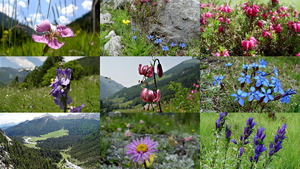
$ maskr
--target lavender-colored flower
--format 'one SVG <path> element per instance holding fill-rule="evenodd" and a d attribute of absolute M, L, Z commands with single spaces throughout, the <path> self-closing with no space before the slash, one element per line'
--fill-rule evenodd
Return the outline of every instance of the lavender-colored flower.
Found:
<path fill-rule="evenodd" d="M 228 125 L 226 125 L 226 127 L 225 131 L 227 143 L 229 143 L 232 131 L 231 130 L 231 125 L 229 128 Z"/>
<path fill-rule="evenodd" d="M 264 95 L 264 102 L 266 103 L 270 100 L 274 100 L 274 98 L 271 94 L 272 90 L 271 92 L 271 89 L 268 89 L 267 91 L 262 87 L 261 89 Z"/>
<path fill-rule="evenodd" d="M 249 158 L 250 162 L 252 162 L 253 161 L 253 157 L 251 155 Z"/>
<path fill-rule="evenodd" d="M 261 68 L 268 68 L 266 67 L 267 63 L 263 58 L 261 61 L 259 60 L 260 65 L 258 66 Z"/>
<path fill-rule="evenodd" d="M 81 112 L 81 108 L 85 106 L 84 105 L 83 103 L 82 105 L 77 107 L 78 108 L 71 108 L 70 112 Z"/>
<path fill-rule="evenodd" d="M 139 162 L 141 159 L 143 163 L 146 159 L 150 162 L 150 160 L 149 156 L 154 154 L 152 153 L 158 150 L 153 149 L 158 145 L 156 144 L 158 143 L 154 142 L 154 139 L 150 140 L 150 137 L 146 137 L 144 140 L 142 137 L 140 141 L 138 138 L 126 146 L 127 150 L 128 149 L 126 153 L 128 155 L 132 155 L 129 160 L 134 159 L 133 162 Z"/>
<path fill-rule="evenodd" d="M 247 94 L 249 95 L 248 100 L 250 103 L 255 97 L 256 100 L 260 100 L 260 97 L 265 95 L 262 95 L 260 91 L 255 91 L 255 88 L 253 87 L 250 88 L 251 92 Z"/>
<path fill-rule="evenodd" d="M 287 103 L 288 104 L 290 100 L 292 94 L 296 94 L 296 90 L 291 90 L 291 87 L 289 90 L 285 92 L 285 93 L 281 99 L 281 103 Z"/>
<path fill-rule="evenodd" d="M 246 71 L 250 69 L 250 66 L 246 64 L 245 66 L 244 63 L 242 69 L 245 69 Z"/>
<path fill-rule="evenodd" d="M 230 95 L 237 98 L 233 101 L 235 102 L 237 99 L 239 103 L 241 106 L 244 106 L 244 99 L 243 101 L 242 97 L 247 97 L 248 95 L 248 93 L 242 92 L 239 88 L 236 95 L 235 93 Z"/>
<path fill-rule="evenodd" d="M 243 140 L 246 140 L 252 133 L 253 132 L 253 128 L 256 124 L 257 123 L 253 121 L 253 117 L 249 117 L 251 118 L 247 119 L 247 125 L 244 129 L 244 137 L 241 136 L 242 141 Z"/>
<path fill-rule="evenodd" d="M 163 51 L 168 51 L 169 50 L 168 46 L 164 46 L 162 47 Z"/>
<path fill-rule="evenodd" d="M 232 63 L 229 63 L 225 64 L 225 66 L 229 67 L 233 64 Z"/>
<path fill-rule="evenodd" d="M 245 81 L 249 84 L 252 82 L 250 80 L 251 76 L 250 75 L 246 75 L 243 73 L 241 73 L 242 78 L 241 76 L 240 78 L 239 76 L 238 81 L 240 81 L 240 83 L 245 83 Z"/>
<path fill-rule="evenodd" d="M 222 78 L 223 80 L 225 76 L 220 76 L 220 79 L 217 75 L 215 78 L 215 81 L 213 83 L 214 87 L 216 84 L 220 85 Z"/>
<path fill-rule="evenodd" d="M 177 46 L 176 45 L 176 44 L 172 42 L 170 45 L 171 45 L 171 47 Z"/>
<path fill-rule="evenodd" d="M 254 147 L 259 146 L 257 145 L 263 144 L 263 141 L 266 136 L 266 135 L 263 134 L 263 133 L 265 129 L 260 126 L 258 130 L 257 129 L 257 134 L 255 135 L 253 139 Z"/>
<path fill-rule="evenodd" d="M 255 147 L 255 152 L 254 159 L 256 162 L 257 164 L 260 155 L 262 155 L 260 154 L 266 150 L 268 149 L 262 144 L 259 145 Z"/>
<path fill-rule="evenodd" d="M 216 121 L 216 130 L 220 132 L 222 129 L 225 122 L 225 118 L 228 114 L 228 112 L 224 112 L 226 113 L 220 113 L 220 116 L 219 117 Z"/>
<path fill-rule="evenodd" d="M 159 39 L 156 39 L 154 42 L 157 44 L 158 44 L 163 40 Z"/>
<path fill-rule="evenodd" d="M 58 36 L 62 38 L 65 37 L 74 37 L 74 34 L 71 28 L 67 27 L 64 25 L 58 25 L 55 30 L 52 30 L 52 27 L 56 28 L 53 26 L 51 27 L 49 20 L 45 20 L 40 23 L 40 24 L 36 26 L 36 31 L 40 33 L 45 33 L 41 36 L 38 36 L 34 34 L 33 33 L 32 37 L 35 42 L 44 43 L 48 45 L 50 47 L 54 49 L 58 49 L 63 46 L 65 42 L 61 43 L 59 43 L 58 39 L 55 37 Z"/>
<path fill-rule="evenodd" d="M 72 99 L 69 95 L 68 93 L 67 96 L 65 91 L 64 93 L 63 93 L 59 96 L 58 97 L 54 97 L 54 101 L 56 105 L 61 106 L 59 107 L 63 110 L 65 110 L 66 107 L 64 107 L 68 104 L 72 103 Z"/>
<path fill-rule="evenodd" d="M 230 140 L 235 144 L 237 144 L 237 141 L 236 143 L 235 139 Z"/>
<path fill-rule="evenodd" d="M 240 147 L 239 159 L 243 154 L 244 148 L 242 147 Z"/>
<path fill-rule="evenodd" d="M 182 48 L 186 47 L 185 46 L 185 44 L 184 43 L 180 43 L 179 47 L 180 46 Z"/>
<path fill-rule="evenodd" d="M 146 37 L 150 40 L 153 39 L 154 36 L 150 35 Z"/>
<path fill-rule="evenodd" d="M 275 93 L 280 92 L 282 94 L 284 94 L 284 92 L 282 88 L 281 89 L 281 84 L 279 80 L 276 78 L 272 76 L 271 78 L 271 82 L 270 86 L 273 87 L 274 87 L 273 90 Z"/>
<path fill-rule="evenodd" d="M 131 30 L 133 31 L 134 34 L 136 30 L 136 29 Z"/>
<path fill-rule="evenodd" d="M 283 140 L 287 137 L 283 136 L 285 135 L 286 131 L 285 132 L 287 125 L 285 124 L 283 124 L 281 129 L 279 128 L 278 127 L 277 134 L 276 133 L 275 138 L 273 143 L 273 145 L 271 141 L 269 147 L 270 148 L 269 157 L 270 157 L 277 152 L 282 148 L 282 144 L 281 146 Z"/>
<path fill-rule="evenodd" d="M 259 76 L 255 76 L 254 79 L 258 80 L 256 82 L 256 87 L 258 87 L 262 85 L 262 84 L 267 87 L 269 86 L 269 83 L 268 78 L 267 80 L 264 76 L 258 75 Z"/>

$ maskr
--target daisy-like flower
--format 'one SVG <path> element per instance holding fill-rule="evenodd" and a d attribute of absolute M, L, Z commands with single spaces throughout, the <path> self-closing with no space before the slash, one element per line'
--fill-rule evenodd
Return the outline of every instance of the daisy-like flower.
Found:
<path fill-rule="evenodd" d="M 41 36 L 40 36 L 33 34 L 32 37 L 35 42 L 44 43 L 46 44 L 50 47 L 54 49 L 58 49 L 64 45 L 65 43 L 66 42 L 59 43 L 58 39 L 55 37 L 58 36 L 62 38 L 65 37 L 74 37 L 74 34 L 71 28 L 67 27 L 64 25 L 57 25 L 55 30 L 55 26 L 51 25 L 49 21 L 50 20 L 45 20 L 40 23 L 40 24 L 36 26 L 36 31 L 40 33 L 45 33 Z"/>
<path fill-rule="evenodd" d="M 153 138 L 151 141 L 150 137 L 146 137 L 144 140 L 142 137 L 140 141 L 138 138 L 135 140 L 134 140 L 129 144 L 125 147 L 128 149 L 126 153 L 128 155 L 132 155 L 130 158 L 130 160 L 134 159 L 133 162 L 139 162 L 142 158 L 142 162 L 144 162 L 147 158 L 148 162 L 151 162 L 150 157 L 148 156 L 153 155 L 153 152 L 158 151 L 154 149 L 157 145 L 156 141 L 155 143 Z"/>

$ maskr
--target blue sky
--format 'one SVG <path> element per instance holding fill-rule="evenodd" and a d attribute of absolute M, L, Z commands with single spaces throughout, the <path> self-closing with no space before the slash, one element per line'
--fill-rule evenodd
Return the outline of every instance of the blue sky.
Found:
<path fill-rule="evenodd" d="M 100 75 L 102 76 L 111 77 L 111 79 L 121 84 L 126 87 L 129 87 L 138 84 L 138 80 L 142 80 L 143 77 L 138 73 L 138 68 L 139 64 L 142 64 L 142 66 L 146 65 L 150 65 L 150 61 L 152 61 L 152 57 L 100 57 Z M 192 59 L 192 57 L 155 57 L 160 60 L 164 72 L 184 61 L 187 60 Z M 156 67 L 155 70 L 156 72 Z"/>
<path fill-rule="evenodd" d="M 28 69 L 32 70 L 35 66 L 41 66 L 46 59 L 48 57 L 0 57 L 0 68 L 3 67 L 8 67 L 17 69 L 21 68 Z M 75 60 L 80 58 L 82 57 L 64 57 L 64 61 L 67 62 L 73 60 Z"/>
<path fill-rule="evenodd" d="M 17 18 L 20 22 L 24 23 L 28 23 L 29 26 L 33 27 L 34 22 L 36 17 L 36 25 L 40 23 L 43 20 L 47 18 L 47 15 L 49 6 L 49 2 L 51 1 L 49 14 L 48 18 L 51 23 L 54 23 L 54 15 L 52 10 L 52 6 L 54 8 L 55 16 L 58 23 L 59 24 L 65 25 L 71 22 L 85 14 L 91 10 L 92 0 L 44 0 L 40 0 L 40 7 L 38 10 L 38 4 L 39 0 L 30 0 L 28 6 L 28 0 L 17 0 Z M 2 9 L 3 5 L 1 0 L 0 7 L 0 11 L 8 15 L 13 17 L 12 12 L 14 8 L 14 0 L 8 0 L 4 0 L 4 8 Z M 56 9 L 58 9 L 59 13 L 59 18 L 57 14 Z M 66 5 L 65 2 L 66 1 Z"/>
<path fill-rule="evenodd" d="M 0 113 L 0 125 L 4 124 L 13 123 L 18 123 L 23 122 L 27 120 L 31 120 L 37 117 L 40 117 L 46 114 L 46 113 Z M 56 117 L 61 116 L 66 116 L 70 114 L 75 114 L 73 113 L 48 113 L 49 114 Z"/>

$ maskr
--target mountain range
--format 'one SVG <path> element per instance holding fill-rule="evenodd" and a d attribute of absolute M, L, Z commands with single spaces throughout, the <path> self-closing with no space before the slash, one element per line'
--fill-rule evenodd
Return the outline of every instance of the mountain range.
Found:
<path fill-rule="evenodd" d="M 19 82 L 23 82 L 23 81 L 27 75 L 28 74 L 30 73 L 30 70 L 14 69 L 15 68 L 5 67 L 0 67 L 0 87 L 3 86 L 9 85 L 10 84 L 15 80 L 16 76 L 18 76 L 18 80 Z"/>
<path fill-rule="evenodd" d="M 104 98 L 109 97 L 111 96 L 118 91 L 124 88 L 124 86 L 109 78 L 108 77 L 100 76 L 100 99 L 106 99 Z"/>

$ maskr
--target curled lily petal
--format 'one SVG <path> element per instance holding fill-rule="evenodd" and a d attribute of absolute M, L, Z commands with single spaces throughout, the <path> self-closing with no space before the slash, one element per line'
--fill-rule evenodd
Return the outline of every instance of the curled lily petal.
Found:
<path fill-rule="evenodd" d="M 161 97 L 161 93 L 159 89 L 157 91 L 157 95 L 155 99 L 154 98 L 153 102 L 158 102 L 159 101 Z"/>

